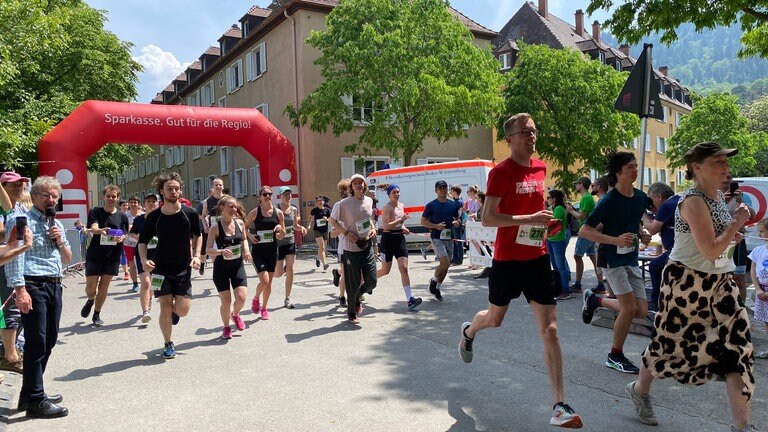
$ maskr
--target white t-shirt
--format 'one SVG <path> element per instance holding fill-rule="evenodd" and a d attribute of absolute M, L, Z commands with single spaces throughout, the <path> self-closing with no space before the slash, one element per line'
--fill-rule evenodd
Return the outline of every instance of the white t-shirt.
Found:
<path fill-rule="evenodd" d="M 759 283 L 764 286 L 768 286 L 768 248 L 765 244 L 755 248 L 754 248 L 748 257 L 752 260 Z"/>
<path fill-rule="evenodd" d="M 373 217 L 373 201 L 369 196 L 364 196 L 362 200 L 358 199 L 353 196 L 350 196 L 338 202 L 338 206 L 335 205 L 332 211 L 331 218 L 343 224 L 344 227 L 359 237 L 363 236 L 367 236 L 371 226 Z M 344 250 L 352 252 L 359 252 L 362 250 L 354 243 L 345 242 Z"/>
<path fill-rule="evenodd" d="M 344 250 L 345 250 L 346 240 L 344 236 L 340 235 L 338 238 L 338 246 L 337 251 L 340 257 L 342 255 Z M 333 205 L 331 213 L 331 217 L 335 219 L 338 217 L 339 209 L 339 205 L 341 201 L 338 201 Z M 344 225 L 343 221 L 339 221 L 339 223 L 342 227 L 346 229 L 345 225 Z M 332 226 L 331 229 L 335 229 Z"/>

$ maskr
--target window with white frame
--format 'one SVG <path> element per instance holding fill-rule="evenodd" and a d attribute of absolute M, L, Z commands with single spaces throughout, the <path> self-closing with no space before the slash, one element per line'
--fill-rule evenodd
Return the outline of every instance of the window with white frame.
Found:
<path fill-rule="evenodd" d="M 590 169 L 590 180 L 593 182 L 598 178 L 600 177 L 600 173 L 598 171 L 594 169 Z"/>
<path fill-rule="evenodd" d="M 391 158 L 387 156 L 375 157 L 368 156 L 370 157 L 341 157 L 341 178 L 348 178 L 355 174 L 360 174 L 367 177 L 372 173 L 378 170 L 383 169 L 385 165 L 389 165 Z"/>
<path fill-rule="evenodd" d="M 635 137 L 632 142 L 632 147 L 633 149 L 637 149 L 638 148 L 638 144 L 639 138 L 637 137 Z"/>
<path fill-rule="evenodd" d="M 657 182 L 665 183 L 666 185 L 667 181 L 667 174 L 666 169 L 660 168 L 661 169 L 657 169 L 657 175 L 656 173 Z"/>
<path fill-rule="evenodd" d="M 216 152 L 216 147 L 214 146 L 205 146 L 204 154 L 208 155 L 212 154 Z"/>
<path fill-rule="evenodd" d="M 599 60 L 601 64 L 605 64 L 606 60 L 606 57 L 604 52 L 599 52 Z"/>
<path fill-rule="evenodd" d="M 249 81 L 257 80 L 261 75 L 265 73 L 267 69 L 266 48 L 265 42 L 263 42 L 258 45 L 250 52 L 246 54 L 246 64 L 248 69 L 247 76 Z"/>
<path fill-rule="evenodd" d="M 505 53 L 499 55 L 498 59 L 500 63 L 500 70 L 506 70 L 511 68 L 511 53 Z"/>
<path fill-rule="evenodd" d="M 677 179 L 678 185 L 680 185 L 684 182 L 685 178 L 685 175 L 683 171 L 678 171 L 677 174 Z"/>
<path fill-rule="evenodd" d="M 374 111 L 378 109 L 374 107 L 374 102 L 371 100 L 366 102 L 360 95 L 353 95 L 351 96 L 347 95 L 342 97 L 344 103 L 348 106 L 354 123 L 359 126 L 369 124 L 373 122 Z"/>
<path fill-rule="evenodd" d="M 204 193 L 203 189 L 204 185 L 203 178 L 195 178 L 192 182 L 192 189 L 191 193 L 192 197 L 192 200 L 199 201 L 203 199 Z"/>
<path fill-rule="evenodd" d="M 230 147 L 221 147 L 219 152 L 220 156 L 220 174 L 224 175 L 229 173 L 229 163 Z"/>
<path fill-rule="evenodd" d="M 215 98 L 214 90 L 215 86 L 213 80 L 211 80 L 203 86 L 201 90 L 201 96 L 200 105 L 207 107 L 213 105 Z"/>
<path fill-rule="evenodd" d="M 650 152 L 651 150 L 651 146 L 650 141 L 651 143 L 650 135 L 648 134 L 646 134 L 645 139 L 645 144 L 644 149 L 646 152 Z"/>
<path fill-rule="evenodd" d="M 187 105 L 190 106 L 199 106 L 200 104 L 200 91 L 198 90 L 187 97 Z"/>
<path fill-rule="evenodd" d="M 203 146 L 193 146 L 192 151 L 192 155 L 193 159 L 199 159 L 202 155 L 203 150 Z"/>
<path fill-rule="evenodd" d="M 226 107 L 226 97 L 223 97 L 218 100 L 218 107 Z"/>
<path fill-rule="evenodd" d="M 218 177 L 214 175 L 210 175 L 206 177 L 205 182 L 205 196 L 207 197 L 208 192 L 212 187 L 212 181 Z"/>
<path fill-rule="evenodd" d="M 257 195 L 261 186 L 261 182 L 259 166 L 258 164 L 249 169 L 250 189 L 252 195 Z"/>
<path fill-rule="evenodd" d="M 233 196 L 239 198 L 243 197 L 247 195 L 247 190 L 248 180 L 247 171 L 243 168 L 234 170 L 234 175 L 232 179 L 232 190 Z"/>
<path fill-rule="evenodd" d="M 457 161 L 460 159 L 457 157 L 427 157 L 423 158 L 417 158 L 416 165 L 424 165 L 445 162 L 450 162 Z"/>
<path fill-rule="evenodd" d="M 676 112 L 675 115 L 675 125 L 678 126 L 680 125 L 680 122 L 683 116 L 682 117 L 682 113 L 678 112 Z"/>
<path fill-rule="evenodd" d="M 174 159 L 175 165 L 179 165 L 184 163 L 185 159 L 185 148 L 181 146 L 177 146 L 175 147 L 174 148 Z"/>
<path fill-rule="evenodd" d="M 255 109 L 259 110 L 268 120 L 269 118 L 269 112 L 268 105 L 267 103 L 263 103 L 256 106 L 255 105 Z"/>
<path fill-rule="evenodd" d="M 657 137 L 656 149 L 657 153 L 664 154 L 666 151 L 666 138 L 662 137 Z"/>
<path fill-rule="evenodd" d="M 645 168 L 645 173 L 643 181 L 643 185 L 646 186 L 650 185 L 653 181 L 653 180 L 652 176 L 653 172 L 652 168 L 648 167 Z"/>
<path fill-rule="evenodd" d="M 227 70 L 227 90 L 229 94 L 240 88 L 243 84 L 243 63 L 242 58 L 233 63 Z"/>
<path fill-rule="evenodd" d="M 165 152 L 165 168 L 170 168 L 174 166 L 174 152 L 172 147 L 168 147 Z"/>

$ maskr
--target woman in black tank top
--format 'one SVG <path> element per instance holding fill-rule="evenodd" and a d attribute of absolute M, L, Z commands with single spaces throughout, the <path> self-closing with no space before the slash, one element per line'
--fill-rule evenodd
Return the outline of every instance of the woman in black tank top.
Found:
<path fill-rule="evenodd" d="M 244 220 L 246 215 L 240 209 L 235 198 L 225 195 L 219 200 L 215 212 L 221 216 L 210 228 L 206 247 L 207 255 L 214 257 L 213 270 L 213 281 L 221 300 L 220 313 L 223 324 L 222 339 L 232 339 L 232 330 L 230 326 L 230 318 L 240 332 L 245 329 L 245 324 L 240 315 L 247 297 L 247 276 L 243 262 L 251 262 L 252 258 L 246 241 Z M 234 292 L 235 300 L 233 306 L 230 286 Z"/>
<path fill-rule="evenodd" d="M 251 309 L 254 314 L 260 313 L 263 320 L 269 319 L 267 305 L 271 291 L 273 278 L 277 260 L 277 240 L 283 239 L 285 232 L 283 212 L 272 204 L 272 189 L 267 186 L 262 186 L 259 193 L 259 206 L 249 212 L 244 225 L 248 228 L 247 236 L 252 245 L 251 252 L 254 266 L 258 273 L 259 280 L 256 293 L 252 302 Z M 259 300 L 263 294 L 263 301 Z"/>

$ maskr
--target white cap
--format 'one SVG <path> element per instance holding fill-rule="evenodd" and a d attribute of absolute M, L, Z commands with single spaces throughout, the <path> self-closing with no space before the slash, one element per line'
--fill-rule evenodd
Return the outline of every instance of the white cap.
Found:
<path fill-rule="evenodd" d="M 363 175 L 359 174 L 355 174 L 350 177 L 350 183 L 357 179 L 359 179 L 363 181 L 364 184 L 366 181 L 365 177 Z"/>

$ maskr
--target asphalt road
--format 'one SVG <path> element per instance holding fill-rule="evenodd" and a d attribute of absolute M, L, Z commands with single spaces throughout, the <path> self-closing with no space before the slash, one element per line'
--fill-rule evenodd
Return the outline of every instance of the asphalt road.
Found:
<path fill-rule="evenodd" d="M 48 393 L 63 393 L 70 416 L 53 420 L 27 420 L 23 414 L 6 410 L 7 429 L 14 432 L 71 431 L 252 431 L 531 431 L 554 430 L 548 424 L 552 407 L 547 374 L 541 359 L 541 347 L 529 307 L 522 299 L 513 302 L 503 327 L 482 332 L 476 339 L 474 363 L 462 364 L 457 351 L 459 325 L 487 305 L 487 284 L 465 266 L 452 268 L 444 291 L 445 302 L 437 302 L 425 291 L 434 262 L 411 254 L 411 275 L 415 293 L 425 299 L 418 312 L 407 311 L 396 268 L 369 297 L 359 327 L 347 323 L 344 311 L 338 308 L 330 273 L 317 270 L 311 257 L 299 259 L 293 298 L 298 304 L 292 311 L 282 308 L 283 279 L 277 279 L 271 303 L 271 319 L 264 322 L 247 310 L 242 313 L 248 328 L 227 342 L 220 339 L 219 301 L 208 273 L 194 279 L 192 310 L 173 330 L 179 355 L 168 362 L 161 358 L 162 339 L 156 320 L 160 307 L 155 305 L 150 326 L 140 326 L 137 294 L 129 293 L 130 282 L 115 282 L 101 316 L 107 325 L 96 329 L 78 315 L 84 300 L 84 277 L 67 278 L 60 337 L 46 372 L 45 383 Z M 580 316 L 581 301 L 573 298 L 558 305 L 558 319 L 563 355 L 567 401 L 583 416 L 586 431 L 727 431 L 730 415 L 723 382 L 693 388 L 662 380 L 654 384 L 653 399 L 660 426 L 651 428 L 638 423 L 623 388 L 633 377 L 606 368 L 603 364 L 611 342 L 611 330 L 582 324 Z M 758 360 L 756 371 L 758 383 L 753 405 L 753 422 L 763 430 L 768 424 L 766 405 L 766 361 Z M 16 374 L 9 374 L 0 391 L 0 405 L 15 407 L 19 384 Z M 649 339 L 630 334 L 624 351 L 636 362 Z M 756 346 L 768 349 L 768 338 L 763 326 L 753 330 Z M 594 283 L 594 272 L 587 270 L 586 287 Z M 256 284 L 250 279 L 248 307 Z M 2 390 L 14 395 L 3 402 Z"/>

